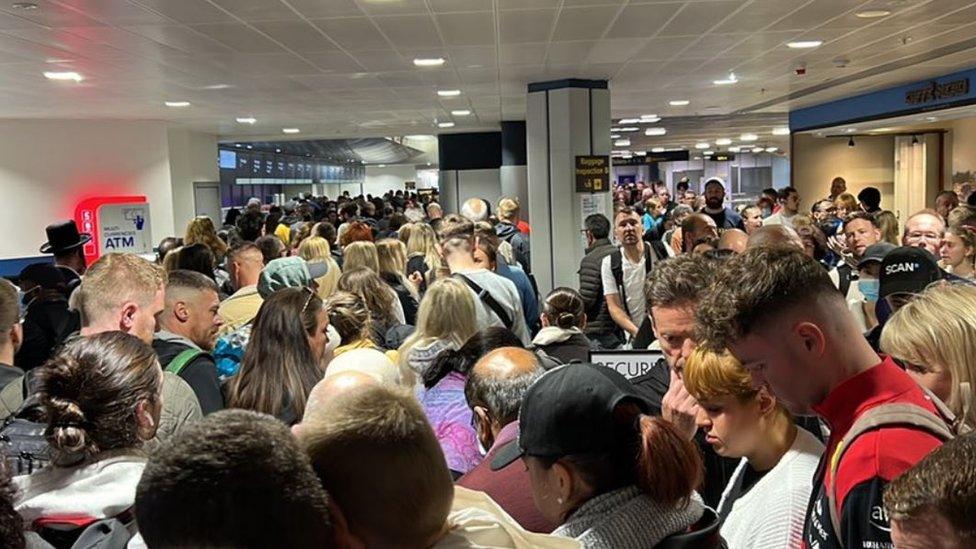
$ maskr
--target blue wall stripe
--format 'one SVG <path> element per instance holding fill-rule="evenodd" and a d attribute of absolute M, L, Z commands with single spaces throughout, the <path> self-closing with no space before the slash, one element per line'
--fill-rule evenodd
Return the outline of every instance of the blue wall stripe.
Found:
<path fill-rule="evenodd" d="M 54 259 L 52 255 L 43 255 L 41 256 L 25 257 L 0 259 L 0 277 L 5 278 L 16 278 L 22 270 L 30 264 L 43 262 L 52 264 Z"/>

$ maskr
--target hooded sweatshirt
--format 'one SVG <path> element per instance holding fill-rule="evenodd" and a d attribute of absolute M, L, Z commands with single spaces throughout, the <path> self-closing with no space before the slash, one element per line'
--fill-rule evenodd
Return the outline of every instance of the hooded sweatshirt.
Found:
<path fill-rule="evenodd" d="M 574 361 L 585 362 L 589 361 L 589 352 L 591 348 L 590 340 L 579 328 L 575 327 L 567 329 L 554 326 L 549 326 L 541 329 L 532 342 L 534 347 L 541 350 L 551 357 L 564 364 Z"/>

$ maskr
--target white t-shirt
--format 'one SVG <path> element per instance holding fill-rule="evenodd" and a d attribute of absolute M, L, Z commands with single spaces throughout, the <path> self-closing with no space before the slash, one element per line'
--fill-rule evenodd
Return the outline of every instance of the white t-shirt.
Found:
<path fill-rule="evenodd" d="M 626 308 L 633 323 L 638 327 L 642 324 L 645 314 L 644 284 L 646 276 L 645 259 L 642 254 L 637 263 L 632 263 L 624 252 L 622 255 L 622 276 L 626 301 Z M 601 271 L 604 295 L 618 294 L 619 291 L 611 270 L 611 253 L 602 260 Z"/>

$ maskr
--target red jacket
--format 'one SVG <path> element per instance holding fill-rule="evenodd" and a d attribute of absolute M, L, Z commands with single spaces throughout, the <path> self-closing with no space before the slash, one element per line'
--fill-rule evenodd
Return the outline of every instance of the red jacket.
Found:
<path fill-rule="evenodd" d="M 829 478 L 829 465 L 837 445 L 858 417 L 867 410 L 883 403 L 911 403 L 938 414 L 934 405 L 908 374 L 888 358 L 878 365 L 845 381 L 813 408 L 830 426 L 831 434 L 815 478 L 804 531 L 804 546 L 811 549 L 840 548 L 836 537 L 841 534 L 848 549 L 867 547 L 883 549 L 891 546 L 889 521 L 883 505 L 882 494 L 887 483 L 912 466 L 942 443 L 937 437 L 922 429 L 910 427 L 882 427 L 863 434 L 854 440 L 840 461 L 836 479 Z M 842 533 L 833 532 L 829 515 L 827 487 L 836 482 L 837 489 L 837 507 Z"/>
<path fill-rule="evenodd" d="M 556 525 L 549 523 L 535 507 L 528 471 L 522 460 L 517 460 L 497 471 L 491 471 L 490 463 L 496 451 L 518 437 L 518 422 L 516 421 L 505 426 L 499 434 L 484 460 L 470 472 L 458 479 L 457 484 L 469 489 L 485 492 L 526 530 L 539 533 L 550 533 Z"/>

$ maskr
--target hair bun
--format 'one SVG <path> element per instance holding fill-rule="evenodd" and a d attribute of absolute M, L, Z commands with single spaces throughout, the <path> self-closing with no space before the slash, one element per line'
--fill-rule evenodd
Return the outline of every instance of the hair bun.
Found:
<path fill-rule="evenodd" d="M 90 444 L 90 438 L 85 427 L 86 420 L 84 413 L 76 401 L 60 398 L 49 398 L 47 404 L 49 415 L 48 440 L 51 445 L 65 453 L 74 454 L 84 452 Z"/>
<path fill-rule="evenodd" d="M 576 316 L 571 313 L 567 312 L 563 312 L 558 315 L 557 322 L 557 326 L 561 328 L 570 328 L 576 325 Z"/>

